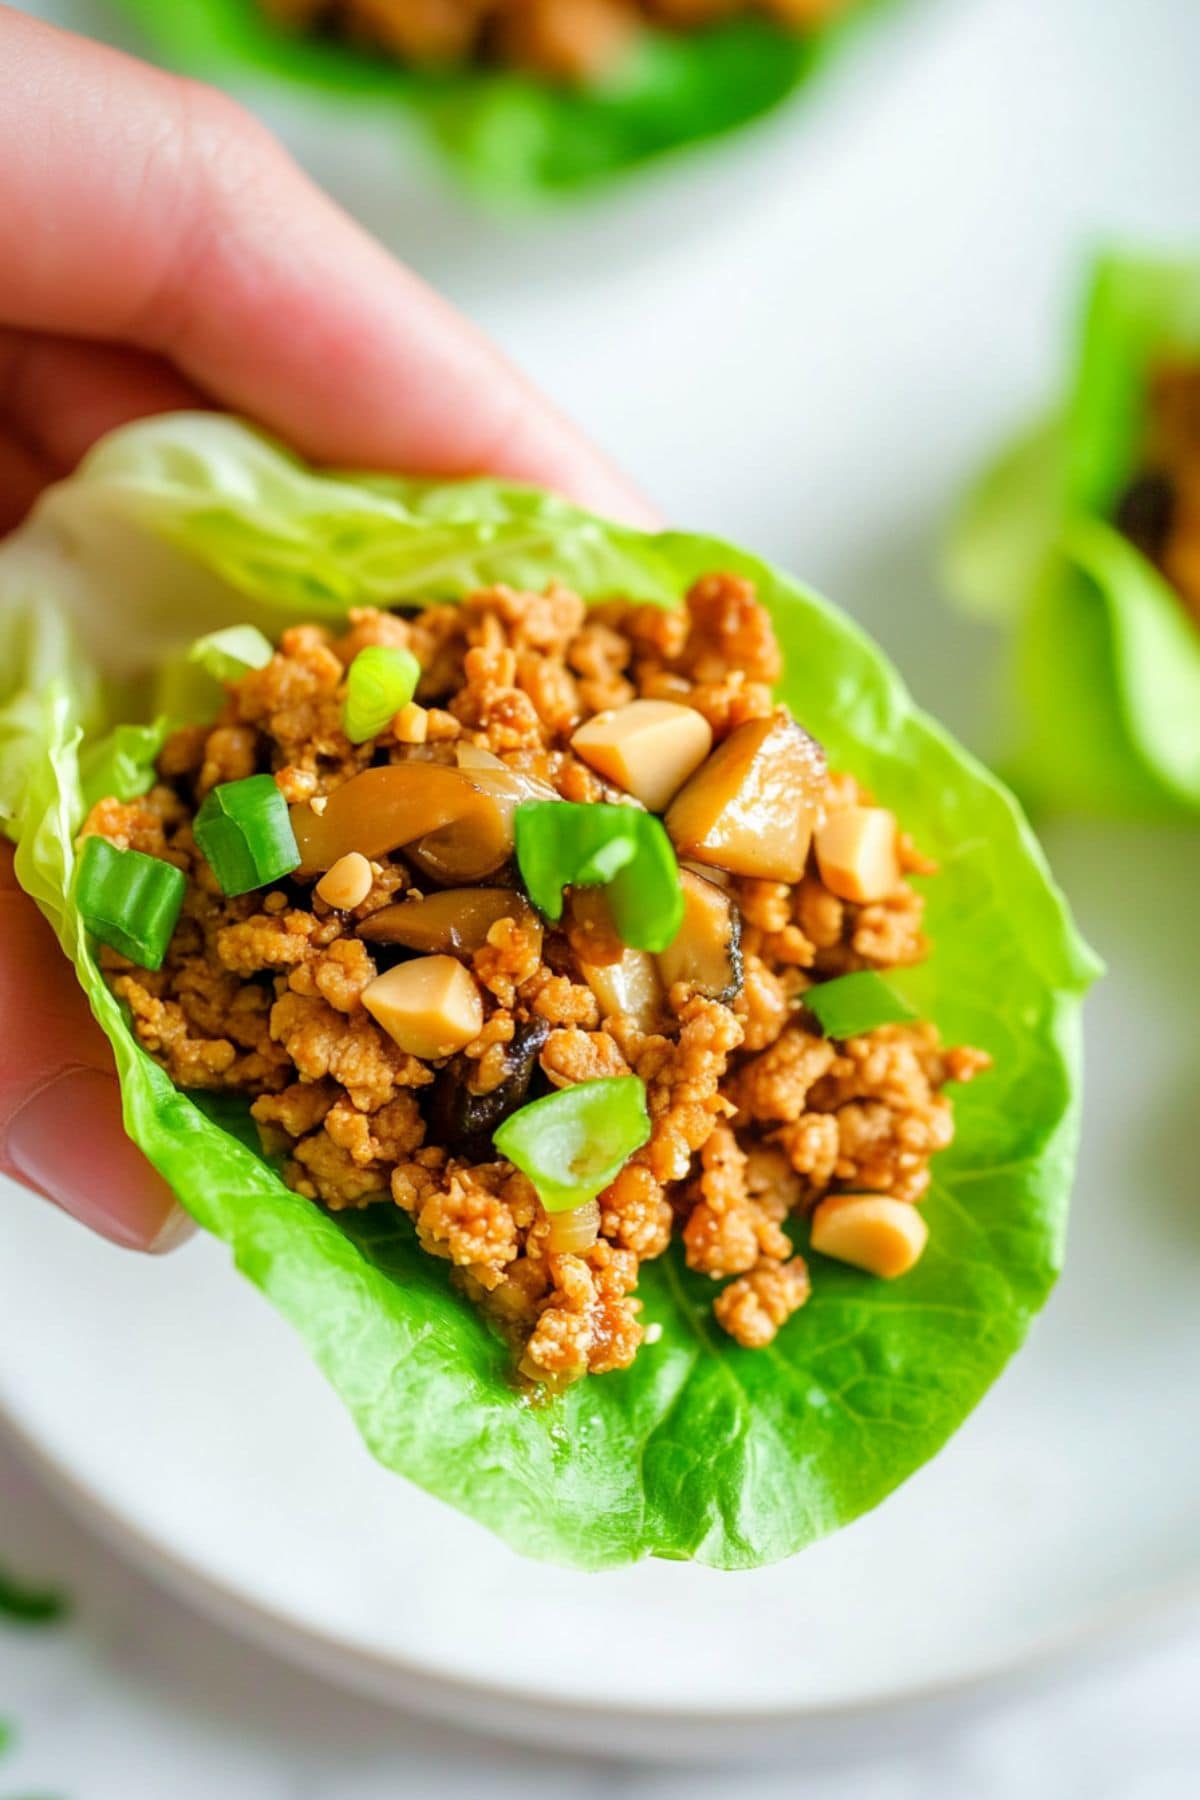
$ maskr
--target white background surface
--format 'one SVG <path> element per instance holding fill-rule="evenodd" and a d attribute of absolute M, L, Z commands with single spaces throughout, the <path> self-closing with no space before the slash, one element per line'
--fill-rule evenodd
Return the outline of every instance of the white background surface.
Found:
<path fill-rule="evenodd" d="M 1200 1638 L 1132 1655 L 1082 1677 L 1049 1679 L 1024 1697 L 886 1729 L 853 1731 L 843 1745 L 799 1748 L 784 1761 L 754 1767 L 650 1768 L 629 1761 L 603 1764 L 520 1749 L 415 1720 L 325 1687 L 187 1612 L 103 1550 L 70 1520 L 0 1441 L 0 1542 L 26 1569 L 66 1581 L 78 1604 L 70 1624 L 37 1632 L 0 1629 L 0 1715 L 19 1727 L 18 1747 L 0 1762 L 1 1800 L 429 1800 L 729 1800 L 1117 1800 L 1194 1800 L 1200 1768 Z"/>
<path fill-rule="evenodd" d="M 1099 235 L 1194 235 L 1200 188 L 1200 10 L 1193 0 L 933 0 L 888 30 L 805 111 L 678 173 L 568 218 L 501 226 L 431 200 L 363 130 L 315 128 L 295 106 L 271 108 L 334 188 L 478 318 L 629 466 L 673 519 L 733 534 L 788 563 L 858 613 L 898 656 L 918 693 L 975 742 L 988 643 L 934 604 L 932 544 L 953 482 L 1055 383 L 1072 286 L 1084 252 Z M 977 1713 L 866 1732 L 854 1749 L 801 1751 L 773 1773 L 664 1775 L 568 1766 L 515 1751 L 479 1750 L 333 1694 L 183 1614 L 88 1543 L 6 1460 L 0 1463 L 0 1550 L 72 1578 L 84 1602 L 79 1625 L 52 1637 L 0 1636 L 0 1714 L 21 1724 L 23 1748 L 0 1765 L 0 1797 L 180 1795 L 347 1800 L 410 1792 L 567 1794 L 908 1796 L 1191 1796 L 1200 1782 L 1200 1641 L 1156 1652 L 1126 1669 Z M 1089 884 L 1104 876 L 1097 858 L 1067 844 L 1068 873 Z M 1157 1563 L 1170 1496 L 1158 1492 L 1144 1560 Z M 1071 1289 L 1047 1329 L 1096 1328 L 1096 1311 L 1071 1313 Z M 25 9 L 83 23 L 101 12 L 80 2 Z M 1138 1420 L 1132 1412 L 1129 1463 L 1151 1482 Z M 1138 1492 L 1126 1466 L 1113 1471 L 1130 1514 Z M 1138 1542 L 1134 1509 L 1119 1554 Z"/>

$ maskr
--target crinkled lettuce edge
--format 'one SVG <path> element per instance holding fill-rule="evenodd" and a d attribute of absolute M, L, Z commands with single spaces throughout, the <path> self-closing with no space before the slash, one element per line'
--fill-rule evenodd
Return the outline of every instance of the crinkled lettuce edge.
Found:
<path fill-rule="evenodd" d="M 82 812 L 77 755 L 84 706 L 64 679 L 45 690 L 43 723 L 27 747 L 23 807 L 5 826 L 18 840 L 18 876 L 50 917 L 118 1056 L 129 1130 L 168 1180 L 185 1187 L 187 1202 L 201 1224 L 230 1244 L 237 1263 L 293 1324 L 349 1407 L 375 1456 L 492 1528 L 525 1553 L 594 1568 L 650 1555 L 693 1556 L 721 1567 L 750 1567 L 783 1557 L 873 1505 L 943 1443 L 969 1407 L 928 1432 L 915 1457 L 868 1477 L 819 1516 L 806 1512 L 746 1519 L 741 1496 L 715 1496 L 677 1521 L 648 1506 L 642 1518 L 583 1528 L 578 1507 L 580 1485 L 594 1479 L 602 1497 L 605 1475 L 581 1458 L 572 1503 L 560 1518 L 528 1471 L 510 1472 L 500 1455 L 484 1456 L 482 1469 L 469 1476 L 477 1429 L 471 1406 L 503 1381 L 503 1351 L 479 1361 L 474 1392 L 462 1395 L 462 1458 L 430 1454 L 415 1435 L 398 1446 L 391 1423 L 380 1425 L 359 1375 L 387 1354 L 390 1326 L 369 1355 L 374 1284 L 387 1281 L 325 1215 L 288 1190 L 250 1148 L 206 1117 L 139 1048 L 96 966 L 69 895 L 72 838 Z M 489 516 L 479 542 L 515 519 L 573 539 L 575 557 L 600 533 L 619 562 L 622 545 L 660 599 L 706 568 L 725 566 L 754 576 L 773 603 L 802 598 L 816 627 L 836 634 L 839 666 L 831 672 L 851 738 L 872 742 L 876 755 L 972 786 L 1014 848 L 1012 904 L 1029 909 L 1029 952 L 1049 995 L 1044 1023 L 1059 1070 L 1030 1155 L 1047 1225 L 1056 1220 L 1049 1260 L 1007 1303 L 1002 1352 L 981 1371 L 974 1404 L 1020 1341 L 1060 1265 L 1068 1188 L 1078 1130 L 1081 1064 L 1079 998 L 1097 967 L 1074 933 L 1036 841 L 1010 795 L 913 705 L 893 669 L 857 628 L 761 562 L 718 541 L 669 532 L 654 539 L 597 521 L 550 497 L 487 482 L 422 493 L 414 522 L 423 511 L 436 533 L 476 505 Z M 297 1270 L 296 1245 L 317 1239 L 323 1291 L 360 1318 L 362 1336 L 354 1346 L 314 1331 L 311 1272 Z M 548 1446 L 541 1479 L 564 1481 L 564 1466 Z M 203 1165 L 205 1182 L 181 1181 L 181 1171 Z M 405 486 L 380 479 L 379 492 L 392 495 Z M 462 1307 L 462 1330 L 479 1332 Z M 417 1329 L 413 1353 L 429 1348 Z M 104 446 L 93 464 L 103 475 Z"/>

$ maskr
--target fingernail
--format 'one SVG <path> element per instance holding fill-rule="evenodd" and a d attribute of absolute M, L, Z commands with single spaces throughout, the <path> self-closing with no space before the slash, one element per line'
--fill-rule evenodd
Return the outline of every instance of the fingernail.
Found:
<path fill-rule="evenodd" d="M 175 1249 L 194 1235 L 196 1228 L 195 1222 L 174 1199 L 172 1194 L 172 1208 L 158 1233 L 146 1246 L 147 1251 L 154 1255 L 164 1254 Z"/>
<path fill-rule="evenodd" d="M 136 1249 L 164 1249 L 186 1231 L 176 1217 L 179 1210 L 170 1189 L 127 1136 L 122 1125 L 119 1085 L 115 1076 L 98 1070 L 79 1068 L 63 1074 L 33 1095 L 9 1123 L 7 1157 L 20 1178 L 81 1222 L 117 1244 Z"/>

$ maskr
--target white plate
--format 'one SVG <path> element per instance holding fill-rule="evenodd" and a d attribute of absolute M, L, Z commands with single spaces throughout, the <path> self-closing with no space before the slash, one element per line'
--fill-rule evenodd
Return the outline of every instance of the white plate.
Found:
<path fill-rule="evenodd" d="M 590 1748 L 726 1749 L 793 1723 L 975 1683 L 1170 1598 L 1199 1600 L 1200 1437 L 1181 1426 L 1187 1382 L 1194 1381 L 1200 1225 L 1194 1176 L 1200 1145 L 1184 1076 L 1195 1067 L 1196 992 L 1179 983 L 1179 952 L 1200 880 L 1200 847 L 1134 830 L 1114 835 L 1076 831 L 1055 845 L 1098 943 L 1120 963 L 1092 1006 L 1089 1125 L 1069 1271 L 1029 1348 L 945 1453 L 873 1515 L 780 1568 L 733 1576 L 667 1562 L 592 1577 L 522 1561 L 477 1527 L 377 1468 L 287 1330 L 206 1240 L 154 1267 L 101 1245 L 26 1194 L 5 1192 L 6 1252 L 0 1268 L 0 1403 L 26 1439 L 95 1507 L 227 1616 L 320 1666 L 400 1700 Z"/>
<path fill-rule="evenodd" d="M 1068 1273 L 1031 1346 L 941 1458 L 870 1518 L 782 1568 L 734 1577 L 669 1563 L 587 1578 L 519 1561 L 477 1528 L 379 1471 L 285 1329 L 208 1242 L 154 1267 L 108 1250 L 25 1196 L 5 1192 L 0 1291 L 0 1402 L 23 1436 L 97 1517 L 212 1608 L 348 1681 L 464 1719 L 601 1750 L 729 1751 L 815 1721 L 982 1681 L 1200 1590 L 1200 1445 L 1193 1419 L 1200 1250 L 1200 1139 L 1195 1092 L 1200 986 L 1194 943 L 1200 842 L 1142 831 L 1071 827 L 1050 845 L 1085 927 L 1114 970 L 1091 1006 L 1088 1122 Z M 632 466 L 675 517 L 729 530 L 807 574 L 863 617 L 903 663 L 921 697 L 978 740 L 992 644 L 935 603 L 932 546 L 937 519 L 967 467 L 1061 374 L 1062 319 L 1079 255 L 1100 227 L 1152 236 L 1197 232 L 1199 11 L 1192 0 L 948 0 L 895 29 L 896 61 L 834 84 L 807 119 L 729 148 L 730 163 L 684 172 L 560 224 L 423 231 L 421 260 Z M 299 147 L 381 225 L 385 174 L 356 139 L 354 168 L 310 119 Z M 676 199 L 689 214 L 686 240 L 665 231 Z M 722 202 L 697 231 L 697 193 Z"/>

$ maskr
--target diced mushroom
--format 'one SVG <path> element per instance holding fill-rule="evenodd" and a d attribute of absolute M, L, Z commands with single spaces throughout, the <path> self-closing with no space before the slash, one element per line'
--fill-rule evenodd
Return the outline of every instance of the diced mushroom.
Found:
<path fill-rule="evenodd" d="M 895 817 L 886 809 L 851 806 L 834 812 L 815 834 L 815 850 L 821 878 L 827 888 L 841 899 L 860 904 L 883 900 L 895 891 L 901 878 Z"/>
<path fill-rule="evenodd" d="M 486 870 L 481 870 L 472 831 L 455 822 L 413 843 L 407 853 L 421 871 L 442 885 L 473 881 L 501 866 L 497 864 Z M 494 769 L 486 765 L 471 766 L 460 773 L 479 794 L 487 798 L 501 823 L 508 854 L 512 851 L 514 829 L 513 818 L 518 806 L 528 800 L 559 801 L 560 797 L 554 788 L 537 778 L 508 768 L 502 764 Z"/>
<path fill-rule="evenodd" d="M 729 895 L 717 884 L 686 869 L 679 870 L 684 902 L 684 920 L 674 940 L 657 958 L 659 972 L 667 989 L 682 980 L 703 996 L 730 1003 L 742 987 L 742 971 L 740 914 Z"/>
<path fill-rule="evenodd" d="M 420 899 L 408 900 L 381 908 L 359 924 L 358 934 L 369 941 L 402 945 L 414 950 L 471 955 L 483 946 L 494 923 L 511 916 L 524 930 L 536 932 L 540 944 L 541 920 L 521 895 L 505 887 L 467 887 L 445 889 Z"/>
<path fill-rule="evenodd" d="M 505 1075 L 498 1085 L 481 1094 L 471 1086 L 479 1066 L 458 1055 L 439 1072 L 431 1090 L 428 1114 L 432 1141 L 453 1146 L 455 1153 L 474 1161 L 487 1161 L 493 1156 L 492 1135 L 505 1119 L 525 1103 L 541 1051 L 550 1033 L 549 1022 L 537 1016 L 515 1025 L 513 1037 L 505 1049 Z"/>
<path fill-rule="evenodd" d="M 620 961 L 598 965 L 581 963 L 581 972 L 596 997 L 603 1020 L 618 1014 L 629 1016 L 643 1033 L 653 1033 L 661 1028 L 664 998 L 663 986 L 654 957 L 647 952 L 626 947 Z"/>
<path fill-rule="evenodd" d="M 523 799 L 558 797 L 547 785 L 503 768 L 463 769 L 416 759 L 362 771 L 329 795 L 320 812 L 312 803 L 291 806 L 290 817 L 301 860 L 298 872 L 311 875 L 328 869 L 341 857 L 355 851 L 370 859 L 403 847 L 423 871 L 444 885 L 484 879 L 503 866 L 513 852 L 512 814 Z"/>
<path fill-rule="evenodd" d="M 818 1204 L 812 1217 L 811 1246 L 817 1252 L 852 1265 L 881 1278 L 893 1279 L 906 1273 L 918 1262 L 928 1239 L 928 1227 L 915 1205 L 878 1194 L 850 1193 L 829 1197 Z"/>
<path fill-rule="evenodd" d="M 681 858 L 748 876 L 794 883 L 803 875 L 813 830 L 819 819 L 826 763 L 820 746 L 785 713 L 780 710 L 768 718 L 751 720 L 734 730 L 677 795 L 666 815 L 666 825 Z"/>
<path fill-rule="evenodd" d="M 430 955 L 401 964 L 374 979 L 363 991 L 363 1005 L 403 1052 L 428 1060 L 440 1059 L 460 1051 L 478 1035 L 483 1025 L 482 1001 L 475 980 L 459 961 L 447 955 Z"/>
<path fill-rule="evenodd" d="M 338 859 L 316 885 L 316 893 L 330 906 L 338 910 L 351 910 L 365 900 L 372 887 L 373 876 L 370 862 L 357 851 L 352 851 Z"/>
<path fill-rule="evenodd" d="M 706 719 L 695 709 L 667 700 L 638 699 L 619 709 L 601 712 L 581 726 L 570 739 L 573 750 L 607 780 L 634 796 L 652 812 L 661 813 L 682 785 L 706 759 L 712 745 L 712 731 Z"/>

